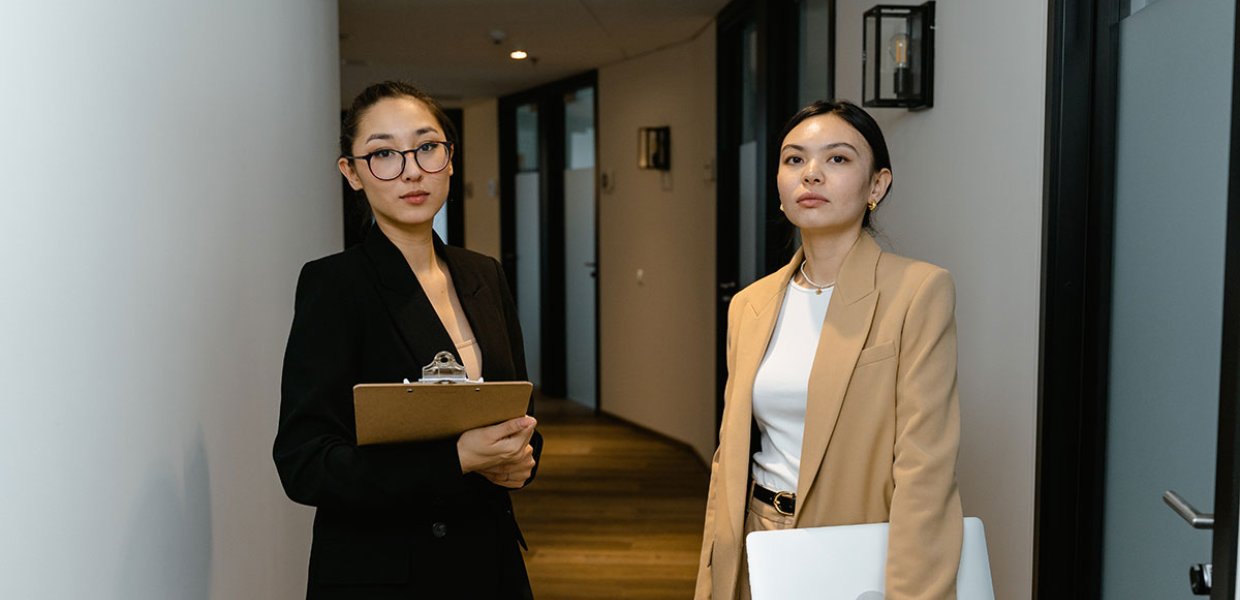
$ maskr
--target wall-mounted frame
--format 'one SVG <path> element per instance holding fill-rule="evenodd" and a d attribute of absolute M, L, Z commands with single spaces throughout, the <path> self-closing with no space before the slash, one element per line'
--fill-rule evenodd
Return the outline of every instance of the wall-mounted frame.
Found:
<path fill-rule="evenodd" d="M 638 165 L 640 169 L 670 170 L 670 127 L 639 127 L 638 154 Z"/>

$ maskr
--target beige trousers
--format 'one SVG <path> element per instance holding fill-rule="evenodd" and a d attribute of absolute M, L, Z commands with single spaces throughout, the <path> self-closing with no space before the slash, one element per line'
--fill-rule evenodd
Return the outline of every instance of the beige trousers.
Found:
<path fill-rule="evenodd" d="M 745 536 L 754 531 L 781 530 L 791 528 L 793 524 L 793 515 L 781 515 L 774 507 L 753 498 L 751 484 L 747 515 L 745 522 L 744 532 Z M 740 575 L 737 597 L 741 600 L 751 600 L 747 559 L 747 554 L 742 544 Z"/>

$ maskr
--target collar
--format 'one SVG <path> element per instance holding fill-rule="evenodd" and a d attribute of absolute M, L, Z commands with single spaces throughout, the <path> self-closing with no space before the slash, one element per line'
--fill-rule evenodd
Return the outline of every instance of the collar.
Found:
<path fill-rule="evenodd" d="M 390 290 L 408 292 L 421 290 L 421 286 L 401 251 L 391 241 L 376 224 L 373 224 L 363 240 L 363 250 L 374 264 L 381 283 Z M 437 233 L 432 232 L 432 239 L 435 255 L 447 268 L 458 296 L 475 295 L 481 286 L 481 281 L 472 270 L 462 268 L 458 249 L 446 245 Z"/>
<path fill-rule="evenodd" d="M 835 282 L 833 297 L 846 304 L 850 304 L 868 295 L 875 287 L 877 262 L 882 252 L 881 248 L 869 233 L 863 230 L 846 255 Z M 803 247 L 797 249 L 790 261 L 769 277 L 759 280 L 756 285 L 762 286 L 755 290 L 755 297 L 751 305 L 755 313 L 762 313 L 775 299 L 782 299 L 785 289 L 796 273 L 805 256 Z"/>

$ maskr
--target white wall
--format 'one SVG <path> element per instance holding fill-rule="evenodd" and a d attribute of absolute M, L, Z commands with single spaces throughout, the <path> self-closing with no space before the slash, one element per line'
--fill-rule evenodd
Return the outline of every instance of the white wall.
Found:
<path fill-rule="evenodd" d="M 894 164 L 894 190 L 877 212 L 876 224 L 895 251 L 943 265 L 953 273 L 958 288 L 959 378 L 963 432 L 959 474 L 965 513 L 982 517 L 986 525 L 998 598 L 1027 598 L 1031 595 L 1036 425 L 1047 4 L 1045 0 L 942 0 L 936 5 L 935 107 L 917 114 L 897 109 L 872 109 L 884 129 Z M 875 3 L 869 1 L 839 0 L 838 11 L 837 95 L 860 102 L 862 13 Z"/>
<path fill-rule="evenodd" d="M 501 255 L 500 242 L 500 205 L 498 103 L 497 99 L 489 99 L 465 106 L 464 111 L 465 177 L 468 192 L 465 196 L 465 239 L 467 248 L 499 259 Z"/>
<path fill-rule="evenodd" d="M 687 43 L 600 69 L 598 83 L 599 168 L 614 180 L 614 190 L 603 189 L 599 203 L 600 403 L 602 410 L 689 444 L 707 462 L 715 448 L 715 203 L 715 185 L 703 175 L 715 155 L 715 28 L 711 26 Z M 645 126 L 671 126 L 672 168 L 669 174 L 637 168 L 638 128 Z M 639 268 L 645 274 L 642 283 L 636 279 Z"/>
<path fill-rule="evenodd" d="M 336 3 L 326 0 L 182 2 L 63 0 L 9 4 L 0 23 L 0 66 L 6 92 L 0 98 L 6 142 L 0 146 L 0 175 L 6 189 L 0 207 L 0 479 L 0 561 L 4 574 L 0 597 L 28 599 L 109 598 L 113 599 L 303 598 L 311 511 L 285 499 L 270 454 L 278 411 L 280 363 L 290 321 L 295 278 L 302 262 L 335 250 L 341 245 L 340 186 L 334 163 L 339 108 Z"/>

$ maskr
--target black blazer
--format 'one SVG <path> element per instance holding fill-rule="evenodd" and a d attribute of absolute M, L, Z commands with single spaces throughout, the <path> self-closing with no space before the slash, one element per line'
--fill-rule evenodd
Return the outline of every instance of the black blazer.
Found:
<path fill-rule="evenodd" d="M 414 381 L 439 350 L 456 351 L 450 337 L 400 251 L 375 227 L 360 246 L 305 264 L 298 281 L 293 322 L 284 361 L 280 418 L 273 454 L 286 493 L 294 501 L 316 507 L 307 596 L 311 599 L 450 598 L 530 598 L 531 594 L 521 551 L 525 544 L 515 520 L 507 489 L 493 484 L 476 474 L 462 475 L 454 438 L 427 442 L 357 447 L 351 387 L 358 383 Z M 488 381 L 527 379 L 522 338 L 514 304 L 499 263 L 483 255 L 443 244 L 435 238 L 435 253 L 446 265 L 481 352 L 483 376 Z M 536 432 L 531 443 L 539 460 L 542 437 Z"/>

